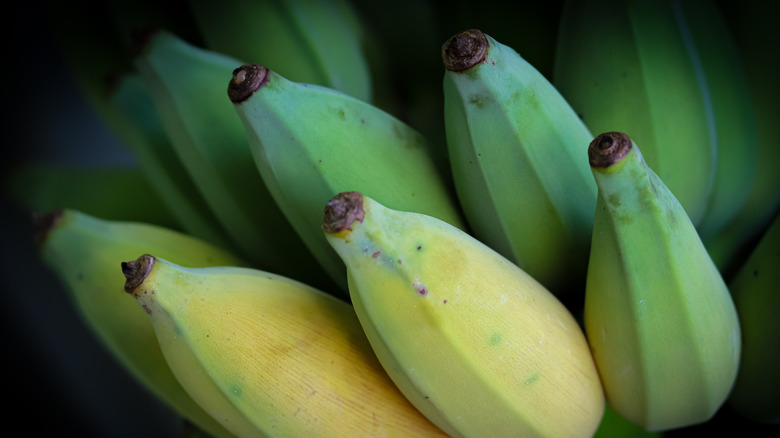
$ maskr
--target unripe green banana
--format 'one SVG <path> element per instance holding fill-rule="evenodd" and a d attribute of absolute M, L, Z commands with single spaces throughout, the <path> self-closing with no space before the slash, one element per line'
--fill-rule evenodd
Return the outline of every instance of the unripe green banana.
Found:
<path fill-rule="evenodd" d="M 646 0 L 568 0 L 562 11 L 553 77 L 553 82 L 592 132 L 622 131 L 629 134 L 639 144 L 643 145 L 643 153 L 648 164 L 662 179 L 685 209 L 694 225 L 698 225 L 704 217 L 713 188 L 717 156 L 714 117 L 708 96 L 702 61 L 685 17 L 681 12 L 677 0 L 650 1 Z"/>
<path fill-rule="evenodd" d="M 717 147 L 714 185 L 705 214 L 697 227 L 703 241 L 721 231 L 744 205 L 754 180 L 757 167 L 758 149 L 757 119 L 747 76 L 735 43 L 718 6 L 711 0 L 684 0 L 676 2 L 690 31 L 692 44 L 696 47 L 706 83 L 706 95 L 714 121 L 714 131 Z"/>
<path fill-rule="evenodd" d="M 147 85 L 166 132 L 179 157 L 208 204 L 242 254 L 257 267 L 331 289 L 331 283 L 318 263 L 308 251 L 275 202 L 259 173 L 253 160 L 248 137 L 243 125 L 225 94 L 225 80 L 241 62 L 220 53 L 201 49 L 164 30 L 160 30 L 150 35 L 145 47 L 135 62 Z"/>
<path fill-rule="evenodd" d="M 238 437 L 354 437 L 371 436 L 394 437 L 442 437 L 446 436 L 416 410 L 401 394 L 378 363 L 351 306 L 343 301 L 296 281 L 259 270 L 236 267 L 186 268 L 154 256 L 146 255 L 122 264 L 122 269 L 127 279 L 125 288 L 147 312 L 167 361 L 181 383 L 198 403 Z"/>
<path fill-rule="evenodd" d="M 758 243 L 729 283 L 730 289 L 741 321 L 742 335 L 742 353 L 738 375 L 728 402 L 745 417 L 759 422 L 780 423 L 780 377 L 777 372 L 780 361 L 780 314 L 780 255 L 780 216 L 776 216 Z"/>
<path fill-rule="evenodd" d="M 758 162 L 752 186 L 748 190 L 747 199 L 735 216 L 720 232 L 703 239 L 712 257 L 727 279 L 738 269 L 774 216 L 780 212 L 780 123 L 780 108 L 777 104 L 780 99 L 780 89 L 778 85 L 776 72 L 780 66 L 780 58 L 774 56 L 780 49 L 780 33 L 775 31 L 775 19 L 780 13 L 780 3 L 757 0 L 746 0 L 737 2 L 720 2 L 737 45 L 749 82 L 757 119 Z"/>
<path fill-rule="evenodd" d="M 442 46 L 442 57 L 446 70 L 444 76 L 444 111 L 447 140 L 455 187 L 468 222 L 476 237 L 514 262 L 562 299 L 577 298 L 578 303 L 583 295 L 596 195 L 596 187 L 586 160 L 587 146 L 594 137 L 554 86 L 515 51 L 478 30 L 469 30 L 454 35 Z"/>
<path fill-rule="evenodd" d="M 42 260 L 58 277 L 69 292 L 71 300 L 85 323 L 113 356 L 142 384 L 179 413 L 216 437 L 232 436 L 202 409 L 184 390 L 169 368 L 157 343 L 154 331 L 145 313 L 123 293 L 124 278 L 119 270 L 121 262 L 151 251 L 165 256 L 185 266 L 199 267 L 227 265 L 246 266 L 245 262 L 214 246 L 179 232 L 143 223 L 102 220 L 74 210 L 60 210 L 37 218 L 38 238 Z"/>
<path fill-rule="evenodd" d="M 734 382 L 740 357 L 740 327 L 735 307 L 725 283 L 708 254 L 686 212 L 663 182 L 645 162 L 637 145 L 624 133 L 610 132 L 596 136 L 588 150 L 593 176 L 599 188 L 588 273 L 584 312 L 585 328 L 609 403 L 621 415 L 651 431 L 675 429 L 707 421 L 723 404 Z"/>
<path fill-rule="evenodd" d="M 30 213 L 49 211 L 66 208 L 80 211 L 107 220 L 120 220 L 144 222 L 170 228 L 177 228 L 179 224 L 166 205 L 152 187 L 152 183 L 140 168 L 133 166 L 108 166 L 82 165 L 42 162 L 25 162 L 11 169 L 8 174 L 3 176 L 3 188 L 6 194 Z M 145 208 L 137 208 L 141 204 Z"/>
<path fill-rule="evenodd" d="M 423 214 L 393 210 L 358 192 L 340 193 L 326 205 L 323 228 L 328 240 L 346 264 L 350 293 L 356 313 L 382 365 L 407 398 L 432 421 L 453 437 L 591 437 L 603 416 L 604 400 L 598 375 L 583 332 L 572 314 L 543 286 L 511 262 L 461 230 L 435 218 Z"/>
<path fill-rule="evenodd" d="M 178 222 L 178 227 L 188 234 L 229 250 L 238 252 L 235 247 L 199 191 L 196 184 L 181 162 L 169 139 L 155 108 L 146 84 L 138 72 L 129 72 L 116 77 L 107 97 L 107 106 L 117 112 L 116 116 L 111 118 L 113 130 L 133 153 L 138 161 L 143 172 Z"/>
<path fill-rule="evenodd" d="M 228 93 L 249 137 L 256 165 L 275 200 L 311 251 L 346 295 L 347 287 L 344 265 L 327 242 L 321 231 L 321 207 L 340 191 L 358 189 L 394 208 L 430 214 L 458 227 L 464 228 L 457 202 L 431 158 L 425 138 L 415 130 L 389 114 L 367 103 L 335 90 L 315 85 L 293 82 L 260 65 L 250 64 L 236 69 L 229 84 Z"/>
<path fill-rule="evenodd" d="M 338 90 L 367 102 L 372 100 L 372 79 L 363 45 L 362 25 L 349 0 L 232 0 L 216 2 L 208 0 L 189 0 L 189 4 L 203 36 L 206 48 L 247 62 L 260 63 L 294 81 L 321 85 Z"/>

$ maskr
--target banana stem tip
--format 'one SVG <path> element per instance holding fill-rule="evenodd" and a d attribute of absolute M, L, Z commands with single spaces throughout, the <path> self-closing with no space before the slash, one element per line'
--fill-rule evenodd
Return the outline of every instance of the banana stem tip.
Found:
<path fill-rule="evenodd" d="M 233 75 L 228 86 L 228 96 L 233 103 L 240 103 L 247 99 L 263 86 L 267 81 L 269 72 L 267 68 L 261 65 L 255 64 L 246 64 L 237 68 L 233 71 Z"/>
<path fill-rule="evenodd" d="M 325 232 L 329 234 L 334 234 L 351 228 L 352 223 L 357 220 L 362 222 L 365 215 L 363 208 L 363 196 L 360 192 L 354 191 L 340 193 L 329 201 L 324 210 L 324 218 L 322 227 Z"/>
<path fill-rule="evenodd" d="M 126 282 L 124 288 L 126 292 L 132 294 L 137 287 L 144 281 L 149 274 L 154 263 L 154 257 L 145 253 L 135 261 L 123 262 L 121 264 L 122 271 L 126 279 Z"/>
<path fill-rule="evenodd" d="M 37 214 L 33 214 L 32 218 L 34 238 L 37 245 L 43 245 L 49 234 L 57 225 L 65 213 L 63 209 L 57 209 L 48 213 Z"/>
<path fill-rule="evenodd" d="M 483 62 L 487 56 L 488 42 L 486 35 L 481 31 L 477 29 L 471 29 L 459 33 L 451 37 L 443 44 L 441 53 L 443 63 L 446 69 L 455 72 L 461 72 L 471 68 Z"/>
<path fill-rule="evenodd" d="M 632 147 L 632 141 L 628 135 L 624 133 L 614 131 L 600 134 L 592 140 L 588 148 L 588 156 L 591 168 L 605 168 L 617 163 L 625 156 L 629 153 Z"/>

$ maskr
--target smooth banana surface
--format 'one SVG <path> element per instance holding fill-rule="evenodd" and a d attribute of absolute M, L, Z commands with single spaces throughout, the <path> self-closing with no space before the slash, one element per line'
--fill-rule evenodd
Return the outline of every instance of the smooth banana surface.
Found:
<path fill-rule="evenodd" d="M 596 201 L 596 188 L 587 163 L 587 148 L 593 136 L 568 103 L 548 80 L 514 50 L 474 28 L 454 35 L 442 46 L 442 57 L 446 69 L 443 82 L 445 129 L 455 187 L 466 217 L 476 237 L 514 262 L 562 299 L 576 298 L 578 305 L 583 295 L 593 217 Z"/>
<path fill-rule="evenodd" d="M 372 102 L 372 77 L 363 45 L 363 25 L 357 17 L 350 0 L 232 0 L 216 2 L 208 0 L 189 0 L 189 4 L 205 42 L 207 48 L 248 62 L 261 64 L 294 81 L 321 85 L 338 90 L 367 102 Z"/>
<path fill-rule="evenodd" d="M 136 59 L 136 65 L 146 83 L 164 127 L 182 162 L 213 212 L 242 254 L 258 267 L 325 287 L 330 285 L 325 274 L 304 245 L 275 202 L 254 164 L 247 134 L 225 94 L 225 81 L 241 63 L 234 58 L 198 47 L 164 30 L 151 33 L 143 50 Z"/>
<path fill-rule="evenodd" d="M 591 437 L 602 419 L 604 398 L 594 362 L 580 326 L 559 300 L 529 275 L 496 252 L 459 229 L 427 215 L 390 209 L 359 192 L 344 192 L 331 199 L 325 210 L 323 228 L 328 240 L 341 257 L 347 268 L 351 298 L 360 322 L 385 370 L 406 396 L 426 416 L 453 437 Z"/>
<path fill-rule="evenodd" d="M 729 284 L 742 325 L 742 352 L 740 366 L 736 381 L 728 402 L 747 418 L 761 422 L 780 423 L 780 377 L 777 372 L 780 361 L 780 319 L 777 314 L 780 309 L 780 240 L 780 215 L 775 218 Z"/>
<path fill-rule="evenodd" d="M 290 81 L 261 65 L 251 64 L 235 69 L 228 86 L 228 94 L 246 130 L 257 167 L 274 199 L 307 246 L 346 295 L 347 288 L 345 268 L 338 256 L 328 244 L 321 230 L 322 206 L 340 191 L 361 190 L 394 208 L 430 214 L 461 228 L 465 228 L 457 201 L 431 158 L 426 140 L 421 134 L 388 113 L 346 94 L 324 87 Z"/>
<path fill-rule="evenodd" d="M 149 315 L 167 362 L 184 387 L 211 415 L 239 437 L 442 437 L 446 436 L 414 408 L 395 387 L 376 359 L 351 306 L 343 301 L 298 282 L 259 270 L 238 267 L 186 268 L 158 257 L 145 255 L 121 265 L 126 281 L 125 289 Z"/>
<path fill-rule="evenodd" d="M 704 422 L 711 418 L 725 401 L 736 377 L 741 352 L 740 327 L 735 307 L 726 284 L 709 256 L 685 211 L 662 181 L 645 162 L 637 145 L 628 135 L 617 131 L 598 135 L 589 146 L 589 158 L 594 178 L 599 188 L 585 296 L 584 321 L 587 335 L 604 387 L 608 403 L 621 415 L 649 430 L 668 430 Z"/>
<path fill-rule="evenodd" d="M 186 266 L 198 267 L 227 265 L 247 266 L 242 260 L 212 245 L 178 232 L 145 223 L 103 220 L 74 210 L 59 210 L 37 218 L 38 238 L 42 260 L 58 277 L 71 295 L 72 302 L 86 324 L 114 357 L 140 382 L 179 413 L 201 428 L 217 437 L 232 436 L 193 400 L 182 387 L 169 368 L 157 343 L 155 333 L 144 311 L 124 294 L 124 278 L 119 270 L 121 262 L 151 251 L 161 254 Z"/>
<path fill-rule="evenodd" d="M 689 24 L 677 0 L 647 1 L 619 0 L 567 0 L 562 10 L 553 76 L 553 82 L 593 133 L 620 131 L 628 134 L 643 147 L 644 157 L 684 207 L 694 225 L 699 225 L 704 218 L 715 183 L 717 160 L 716 123 L 701 57 Z"/>

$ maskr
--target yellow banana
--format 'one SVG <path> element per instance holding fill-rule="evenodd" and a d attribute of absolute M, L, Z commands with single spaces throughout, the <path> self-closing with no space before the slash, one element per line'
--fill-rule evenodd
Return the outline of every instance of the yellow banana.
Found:
<path fill-rule="evenodd" d="M 444 433 L 422 416 L 403 396 L 384 372 L 375 357 L 351 306 L 343 301 L 293 280 L 259 270 L 238 267 L 186 268 L 158 257 L 144 255 L 135 260 L 122 263 L 122 270 L 127 278 L 125 288 L 146 311 L 153 325 L 165 358 L 183 386 L 216 419 L 239 437 L 445 437 Z"/>
<path fill-rule="evenodd" d="M 602 417 L 604 401 L 601 385 L 584 334 L 574 317 L 547 289 L 511 262 L 458 228 L 427 215 L 390 209 L 359 192 L 344 192 L 331 199 L 325 210 L 323 228 L 328 240 L 347 266 L 350 296 L 361 323 L 382 365 L 409 400 L 433 422 L 453 437 L 592 437 Z"/>

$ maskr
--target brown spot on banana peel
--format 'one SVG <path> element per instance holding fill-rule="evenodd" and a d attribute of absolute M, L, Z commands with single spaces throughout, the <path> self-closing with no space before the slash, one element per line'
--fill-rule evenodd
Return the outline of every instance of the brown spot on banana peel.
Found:
<path fill-rule="evenodd" d="M 477 29 L 471 29 L 459 33 L 448 39 L 442 46 L 441 54 L 443 63 L 446 69 L 455 72 L 461 72 L 469 69 L 483 62 L 486 58 L 489 44 L 487 39 L 484 33 Z"/>
<path fill-rule="evenodd" d="M 351 230 L 351 226 L 354 221 L 363 221 L 365 214 L 363 207 L 363 196 L 360 192 L 352 191 L 339 193 L 329 201 L 324 210 L 322 229 L 329 234 L 335 234 L 347 230 Z"/>
<path fill-rule="evenodd" d="M 241 103 L 250 97 L 264 85 L 268 82 L 268 75 L 269 71 L 266 67 L 256 64 L 246 64 L 237 68 L 233 71 L 233 75 L 228 85 L 227 93 L 230 99 L 233 103 Z"/>
<path fill-rule="evenodd" d="M 122 271 L 126 279 L 126 282 L 124 288 L 126 292 L 135 295 L 135 290 L 148 276 L 154 264 L 155 260 L 153 256 L 146 254 L 144 254 L 134 261 L 124 262 L 121 263 Z"/>
<path fill-rule="evenodd" d="M 33 230 L 35 243 L 39 246 L 43 245 L 49 234 L 57 225 L 64 215 L 64 209 L 57 209 L 47 213 L 39 214 L 37 213 L 32 215 Z"/>
<path fill-rule="evenodd" d="M 613 131 L 600 134 L 593 139 L 588 148 L 588 156 L 591 168 L 606 168 L 617 163 L 630 152 L 632 145 L 632 141 L 628 135 L 621 132 Z"/>

